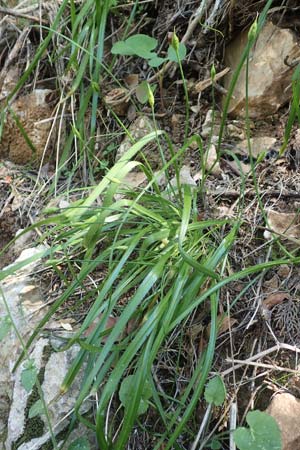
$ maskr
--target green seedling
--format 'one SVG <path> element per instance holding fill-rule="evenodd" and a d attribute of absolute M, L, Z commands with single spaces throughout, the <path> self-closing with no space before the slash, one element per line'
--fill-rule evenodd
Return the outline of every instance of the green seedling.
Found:
<path fill-rule="evenodd" d="M 113 46 L 111 50 L 112 54 L 117 54 L 125 56 L 137 56 L 146 59 L 148 63 L 151 67 L 158 67 L 164 63 L 170 61 L 174 62 L 178 62 L 178 55 L 180 61 L 184 59 L 186 55 L 186 48 L 183 43 L 179 43 L 178 48 L 178 54 L 171 44 L 168 49 L 167 56 L 163 58 L 158 56 L 158 54 L 153 50 L 157 47 L 158 43 L 156 39 L 144 34 L 137 34 L 130 37 L 123 41 L 117 41 Z"/>
<path fill-rule="evenodd" d="M 119 395 L 120 400 L 122 404 L 125 408 L 128 408 L 132 399 L 134 391 L 136 387 L 136 377 L 133 375 L 128 375 L 123 381 L 120 388 Z M 149 381 L 147 380 L 143 386 L 143 390 L 138 409 L 137 414 L 140 415 L 144 414 L 147 410 L 149 406 L 149 400 L 152 395 L 152 391 L 151 386 Z"/>
<path fill-rule="evenodd" d="M 207 385 L 205 390 L 204 395 L 206 402 L 213 405 L 218 406 L 222 405 L 225 399 L 226 395 L 226 391 L 224 383 L 222 379 L 219 375 L 218 375 L 209 381 Z"/>
<path fill-rule="evenodd" d="M 157 39 L 156 39 L 144 34 L 136 34 L 123 41 L 118 41 L 113 45 L 111 53 L 126 56 L 137 56 L 146 60 L 149 65 L 154 68 L 158 67 L 165 63 L 170 62 L 168 61 L 179 63 L 186 57 L 186 46 L 178 41 L 178 45 L 174 48 L 174 38 L 172 41 L 169 47 L 168 46 L 167 56 L 163 58 L 159 56 L 154 50 L 157 47 L 158 43 Z M 136 87 L 136 95 L 139 102 L 145 104 L 149 98 L 148 83 L 145 80 Z M 156 87 L 151 87 L 153 94 Z"/>
<path fill-rule="evenodd" d="M 21 381 L 22 385 L 28 393 L 29 392 L 30 392 L 34 385 L 35 385 L 37 377 L 37 370 L 35 364 L 33 360 L 29 360 L 25 362 L 24 367 L 24 368 L 21 373 Z"/>
<path fill-rule="evenodd" d="M 259 411 L 250 411 L 245 418 L 250 428 L 240 427 L 235 430 L 233 434 L 235 443 L 240 450 L 282 450 L 281 433 L 275 419 L 266 413 Z"/>
<path fill-rule="evenodd" d="M 83 437 L 80 437 L 75 440 L 69 445 L 68 450 L 90 450 L 90 446 L 88 441 L 87 438 Z"/>

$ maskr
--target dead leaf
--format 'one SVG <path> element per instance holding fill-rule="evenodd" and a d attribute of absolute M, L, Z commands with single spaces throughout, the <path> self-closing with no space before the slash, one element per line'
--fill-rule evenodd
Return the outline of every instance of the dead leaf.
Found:
<path fill-rule="evenodd" d="M 291 213 L 283 213 L 270 210 L 267 212 L 268 228 L 264 233 L 265 239 L 272 239 L 272 232 L 284 239 L 290 241 L 291 244 L 296 247 L 300 245 L 300 233 L 299 214 Z"/>
<path fill-rule="evenodd" d="M 274 290 L 278 289 L 279 283 L 278 278 L 275 274 L 271 279 L 267 280 L 264 281 L 263 286 L 266 290 L 270 292 L 270 291 L 274 292 Z"/>
<path fill-rule="evenodd" d="M 222 334 L 231 329 L 233 325 L 237 322 L 237 319 L 235 319 L 226 315 L 224 317 L 223 313 L 221 316 L 219 316 L 217 320 L 218 320 L 219 325 L 218 331 L 218 335 Z"/>
<path fill-rule="evenodd" d="M 129 89 L 133 89 L 138 86 L 139 82 L 139 75 L 137 74 L 130 74 L 124 78 L 124 82 L 125 82 Z"/>
<path fill-rule="evenodd" d="M 105 95 L 104 100 L 105 104 L 117 114 L 121 116 L 125 116 L 127 112 L 129 105 L 129 101 L 130 97 L 129 92 L 127 89 L 123 88 L 115 88 Z"/>
<path fill-rule="evenodd" d="M 278 292 L 271 294 L 264 300 L 263 299 L 262 305 L 264 308 L 271 309 L 272 307 L 281 303 L 285 300 L 291 299 L 290 298 L 289 294 L 286 292 Z"/>
<path fill-rule="evenodd" d="M 6 177 L 5 175 L 4 182 L 4 183 L 9 184 L 11 184 L 12 180 L 12 177 L 8 175 Z"/>
<path fill-rule="evenodd" d="M 237 319 L 235 319 L 224 314 L 219 314 L 217 318 L 218 328 L 217 336 L 218 334 L 218 336 L 226 332 L 231 329 L 233 325 L 237 322 Z M 209 324 L 206 331 L 206 335 L 209 337 L 210 336 L 211 324 Z"/>
<path fill-rule="evenodd" d="M 199 82 L 195 84 L 194 89 L 194 90 L 196 93 L 200 93 L 201 92 L 213 84 L 211 83 L 213 82 L 211 77 L 208 78 Z M 230 68 L 228 67 L 215 75 L 214 80 L 216 82 L 224 76 L 229 72 L 230 72 Z"/>
<path fill-rule="evenodd" d="M 122 338 L 127 335 L 128 335 L 136 329 L 138 325 L 138 320 L 136 319 L 130 319 L 128 322 L 124 332 L 122 334 L 121 338 Z M 91 324 L 84 332 L 82 336 L 87 337 L 95 330 L 99 323 L 103 315 L 101 313 Z M 115 317 L 111 316 L 107 319 L 105 330 L 106 332 L 115 326 L 119 319 L 119 317 Z M 102 342 L 106 342 L 107 338 L 108 340 L 109 335 L 102 337 Z"/>

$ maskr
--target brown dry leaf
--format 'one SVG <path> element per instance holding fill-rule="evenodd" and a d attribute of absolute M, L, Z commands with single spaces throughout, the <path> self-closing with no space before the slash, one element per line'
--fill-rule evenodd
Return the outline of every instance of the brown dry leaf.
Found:
<path fill-rule="evenodd" d="M 196 93 L 200 93 L 201 92 L 207 88 L 212 85 L 212 78 L 210 77 L 205 80 L 203 80 L 195 84 L 194 89 L 194 90 Z M 230 68 L 228 67 L 223 70 L 215 75 L 214 81 L 216 82 L 224 76 L 230 71 Z"/>
<path fill-rule="evenodd" d="M 274 275 L 271 279 L 267 280 L 264 281 L 263 286 L 267 291 L 273 291 L 277 289 L 279 285 L 278 277 Z"/>
<path fill-rule="evenodd" d="M 269 210 L 267 214 L 268 224 L 269 229 L 264 232 L 265 239 L 272 239 L 271 231 L 286 239 L 292 242 L 298 246 L 300 243 L 300 230 L 299 215 L 294 213 L 282 213 L 271 210 Z"/>
<path fill-rule="evenodd" d="M 138 324 L 138 323 L 137 319 L 130 319 L 128 322 L 124 332 L 123 332 L 121 337 L 125 337 L 123 336 L 129 334 L 137 328 Z M 88 337 L 95 329 L 99 323 L 103 315 L 101 313 L 91 324 L 85 331 L 83 334 L 84 337 Z M 114 327 L 114 325 L 118 322 L 119 318 L 120 317 L 116 317 L 110 316 L 107 321 L 105 330 L 108 330 Z M 109 335 L 108 336 L 104 336 L 101 340 L 105 343 Z"/>
<path fill-rule="evenodd" d="M 228 316 L 224 316 L 223 314 L 218 317 L 219 328 L 218 329 L 218 335 L 222 334 L 231 329 L 233 325 L 237 322 L 237 321 L 238 320 Z"/>
<path fill-rule="evenodd" d="M 12 182 L 12 177 L 10 175 L 6 175 L 8 176 L 5 176 L 4 181 L 4 183 L 9 184 L 13 183 Z"/>
<path fill-rule="evenodd" d="M 262 305 L 264 308 L 271 309 L 272 307 L 281 303 L 286 299 L 289 299 L 290 297 L 288 293 L 284 292 L 275 292 L 277 293 L 270 294 L 262 303 Z"/>
<path fill-rule="evenodd" d="M 234 324 L 237 323 L 237 319 L 235 319 L 226 315 L 222 314 L 219 314 L 217 318 L 218 328 L 218 336 L 222 334 L 231 329 Z M 208 337 L 210 336 L 211 324 L 209 324 L 207 328 L 206 333 Z"/>
<path fill-rule="evenodd" d="M 130 100 L 129 92 L 127 89 L 123 88 L 115 88 L 109 92 L 105 95 L 104 100 L 105 104 L 110 108 L 117 114 L 121 116 L 125 116 L 127 112 L 129 105 L 129 98 Z"/>
<path fill-rule="evenodd" d="M 138 86 L 139 82 L 139 75 L 137 74 L 130 74 L 124 78 L 124 82 L 125 82 L 129 89 L 132 89 Z"/>

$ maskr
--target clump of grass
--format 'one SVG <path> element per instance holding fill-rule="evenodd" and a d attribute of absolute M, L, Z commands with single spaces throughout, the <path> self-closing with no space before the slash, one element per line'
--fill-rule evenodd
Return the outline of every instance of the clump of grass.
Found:
<path fill-rule="evenodd" d="M 149 406 L 163 424 L 163 430 L 157 437 L 156 450 L 163 444 L 169 450 L 181 435 L 190 435 L 189 421 L 201 397 L 213 362 L 218 325 L 217 321 L 218 305 L 221 289 L 228 283 L 284 263 L 299 263 L 300 259 L 288 255 L 287 259 L 269 261 L 229 275 L 228 254 L 236 239 L 241 222 L 241 212 L 235 221 L 213 219 L 199 220 L 197 206 L 206 182 L 202 181 L 200 189 L 181 184 L 179 175 L 180 161 L 191 142 L 198 143 L 200 159 L 204 170 L 204 151 L 200 137 L 195 136 L 187 140 L 187 127 L 184 145 L 176 153 L 168 136 L 157 129 L 139 141 L 108 171 L 99 184 L 88 190 L 85 199 L 72 203 L 68 209 L 51 214 L 31 228 L 46 227 L 43 237 L 53 241 L 52 248 L 38 256 L 48 256 L 47 265 L 62 275 L 59 266 L 66 263 L 73 277 L 63 293 L 51 307 L 28 341 L 24 353 L 29 349 L 37 336 L 50 319 L 80 287 L 85 293 L 85 280 L 98 269 L 106 273 L 104 278 L 94 291 L 94 299 L 80 328 L 64 348 L 77 344 L 80 350 L 63 383 L 62 393 L 67 391 L 83 367 L 85 374 L 75 407 L 75 417 L 96 432 L 99 447 L 103 450 L 124 448 L 139 417 L 139 407 L 144 397 L 144 386 L 150 386 L 151 392 Z M 79 92 L 79 106 L 58 167 L 58 174 L 68 159 L 73 148 L 79 146 L 81 158 L 87 150 L 93 156 L 97 109 L 99 94 L 97 84 L 100 73 L 104 66 L 102 62 L 104 33 L 110 2 L 95 6 L 95 2 L 87 1 L 79 12 L 71 1 L 71 37 L 67 38 L 70 57 L 68 68 L 79 70 L 66 97 L 71 98 Z M 174 399 L 161 391 L 152 369 L 169 336 L 183 325 L 190 316 L 203 307 L 206 302 L 209 306 L 211 327 L 207 345 L 198 358 L 184 390 Z M 168 175 L 168 170 L 173 167 L 177 181 L 177 189 L 168 194 L 162 192 L 156 181 L 158 177 L 134 158 L 152 140 L 162 150 L 161 137 L 169 147 L 172 157 L 159 172 Z M 121 182 L 131 170 L 138 167 L 146 173 L 148 185 L 139 191 L 124 187 Z M 218 150 L 220 155 L 223 131 L 229 102 L 239 73 L 255 40 L 252 35 L 231 85 L 223 114 Z M 20 81 L 21 85 L 36 65 L 57 27 L 67 2 L 63 2 L 54 29 L 42 46 L 25 76 Z M 95 420 L 81 415 L 81 405 L 92 394 L 97 398 Z M 122 381 L 132 375 L 134 382 L 129 389 L 130 403 L 121 404 L 118 397 Z M 91 107 L 89 133 L 87 136 L 83 118 Z M 271 2 L 269 0 L 258 24 L 257 33 L 262 25 Z M 111 315 L 117 319 L 113 328 L 107 326 Z M 88 292 L 80 299 L 90 304 L 90 296 Z M 135 324 L 129 333 L 125 330 L 130 322 Z M 85 80 L 88 71 L 92 81 L 87 85 Z M 10 269 L 1 275 L 2 279 L 15 269 Z M 97 323 L 90 334 L 86 333 L 93 323 Z M 115 202 L 116 194 L 122 194 Z M 75 263 L 79 271 L 74 270 Z"/>

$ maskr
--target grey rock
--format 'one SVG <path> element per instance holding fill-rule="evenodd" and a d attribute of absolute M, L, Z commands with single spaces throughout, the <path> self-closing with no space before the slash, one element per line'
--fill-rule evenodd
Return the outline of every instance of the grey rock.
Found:
<path fill-rule="evenodd" d="M 281 431 L 282 443 L 282 450 L 300 450 L 300 400 L 288 393 L 282 393 L 276 395 L 272 400 L 266 411 L 269 414 L 275 419 Z"/>
<path fill-rule="evenodd" d="M 287 66 L 284 61 L 287 56 L 291 61 L 300 57 L 300 47 L 297 41 L 296 35 L 290 30 L 277 27 L 270 22 L 267 22 L 261 31 L 258 38 L 249 55 L 249 73 L 248 86 L 249 94 L 248 98 L 249 110 L 249 114 L 251 118 L 263 118 L 267 115 L 273 114 L 291 98 L 291 77 L 294 69 Z M 238 66 L 248 38 L 248 29 L 236 36 L 236 39 L 227 46 L 225 58 L 225 62 L 232 70 L 231 74 L 225 77 L 225 88 L 228 88 L 232 78 L 232 74 Z M 236 117 L 245 117 L 245 99 L 246 69 L 243 67 L 233 93 L 229 109 L 229 113 Z"/>

